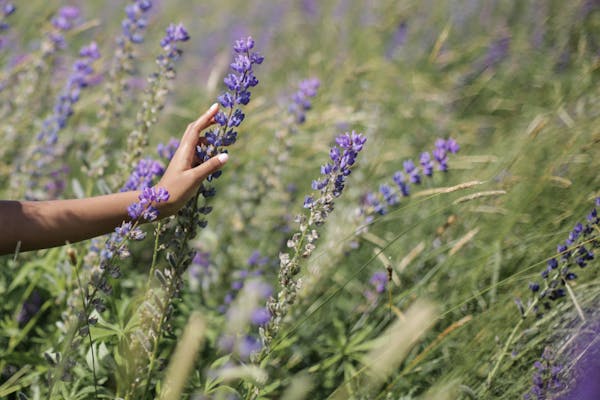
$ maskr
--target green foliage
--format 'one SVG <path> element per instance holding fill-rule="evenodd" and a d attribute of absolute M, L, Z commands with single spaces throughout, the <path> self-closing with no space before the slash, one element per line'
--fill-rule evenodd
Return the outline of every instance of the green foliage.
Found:
<path fill-rule="evenodd" d="M 182 398 L 336 398 L 377 399 L 456 398 L 517 399 L 530 389 L 534 363 L 549 346 L 569 365 L 568 341 L 581 325 L 571 296 L 562 299 L 540 317 L 522 317 L 513 300 L 534 298 L 526 286 L 537 279 L 577 221 L 583 221 L 600 193 L 599 70 L 600 9 L 583 13 L 584 2 L 540 1 L 344 1 L 276 3 L 265 0 L 209 2 L 170 0 L 151 16 L 145 41 L 135 52 L 135 69 L 120 113 L 108 124 L 98 121 L 98 106 L 105 98 L 107 81 L 86 89 L 61 137 L 71 171 L 65 198 L 99 194 L 119 189 L 128 134 L 143 124 L 149 144 L 140 141 L 144 154 L 154 157 L 155 145 L 181 135 L 189 121 L 214 101 L 227 68 L 231 41 L 238 29 L 253 35 L 265 59 L 238 141 L 231 149 L 231 158 L 218 182 L 207 227 L 193 238 L 177 236 L 177 219 L 146 229 L 149 238 L 132 248 L 102 312 L 86 308 L 86 318 L 98 318 L 95 325 L 76 322 L 91 271 L 82 267 L 91 242 L 1 257 L 0 267 L 0 398 L 159 398 L 165 384 L 164 372 L 192 312 L 199 311 L 205 323 L 203 341 Z M 317 249 L 301 263 L 299 294 L 265 354 L 252 361 L 222 349 L 222 337 L 236 322 L 218 310 L 254 250 L 269 258 L 262 275 L 277 291 L 278 256 L 297 227 L 293 221 L 327 157 L 335 135 L 348 130 L 362 131 L 369 139 L 328 222 L 320 228 Z M 23 52 L 35 59 L 47 19 L 59 6 L 58 1 L 33 1 L 19 7 L 10 21 L 9 48 L 0 49 L 3 66 L 0 81 L 15 83 L 0 92 L 3 146 L 0 163 L 1 199 L 20 198 L 25 188 L 11 185 L 11 175 L 49 112 L 79 45 L 96 39 L 104 56 L 96 67 L 107 74 L 124 5 L 117 2 L 86 2 L 82 12 L 87 22 L 67 35 L 67 46 L 39 69 L 35 83 L 24 78 L 13 58 Z M 377 215 L 367 226 L 357 210 L 367 191 L 375 191 L 402 167 L 402 161 L 431 150 L 437 137 L 457 139 L 461 152 L 449 160 L 449 172 L 435 174 L 385 215 Z M 438 305 L 430 329 L 413 340 L 394 371 L 376 384 L 365 384 L 373 370 L 372 352 L 386 346 L 386 331 L 398 320 L 411 324 L 405 314 L 421 298 Z M 182 21 L 191 33 L 174 81 L 165 84 L 171 94 L 164 109 L 147 109 L 144 78 L 154 71 L 160 35 L 171 20 Z M 287 105 L 299 81 L 312 75 L 322 83 L 305 123 L 279 141 L 289 127 Z M 571 286 L 587 319 L 597 318 L 599 286 L 598 261 L 594 259 Z M 189 272 L 189 247 L 210 254 L 210 267 L 201 278 Z M 82 153 L 98 160 L 91 150 L 99 142 L 104 170 L 90 175 L 81 169 Z M 39 309 L 22 325 L 17 316 L 35 292 L 40 298 Z M 391 272 L 384 293 L 375 293 L 369 278 L 377 271 Z M 394 35 L 402 22 L 407 26 L 405 41 L 394 44 Z M 30 86 L 34 84 L 35 96 L 16 96 Z M 503 38 L 510 42 L 505 52 L 495 47 Z M 90 330 L 79 338 L 73 326 Z M 259 329 L 245 325 L 240 335 Z M 286 159 L 276 157 L 286 148 Z"/>

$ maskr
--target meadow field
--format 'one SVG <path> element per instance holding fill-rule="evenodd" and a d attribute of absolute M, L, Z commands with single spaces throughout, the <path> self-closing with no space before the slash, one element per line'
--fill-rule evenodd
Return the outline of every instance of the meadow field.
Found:
<path fill-rule="evenodd" d="M 600 241 L 600 1 L 596 0 L 297 0 L 122 0 L 0 0 L 0 200 L 34 201 L 80 198 L 141 189 L 140 201 L 122 212 L 129 215 L 112 233 L 89 240 L 36 251 L 15 250 L 0 258 L 0 399 L 532 399 L 600 399 L 600 262 L 596 254 Z M 221 105 L 213 126 L 203 131 L 196 152 L 198 163 L 226 151 L 230 159 L 220 172 L 211 174 L 178 214 L 164 219 L 153 209 L 166 195 L 157 185 L 189 124 L 216 102 Z M 13 234 L 0 225 L 0 236 Z"/>

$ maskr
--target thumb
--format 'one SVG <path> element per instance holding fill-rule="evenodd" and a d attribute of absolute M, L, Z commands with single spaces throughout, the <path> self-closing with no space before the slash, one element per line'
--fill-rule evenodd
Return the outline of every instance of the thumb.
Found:
<path fill-rule="evenodd" d="M 227 162 L 229 157 L 227 153 L 222 153 L 209 159 L 203 163 L 196 167 L 192 169 L 197 180 L 204 180 L 208 175 L 217 171 Z"/>

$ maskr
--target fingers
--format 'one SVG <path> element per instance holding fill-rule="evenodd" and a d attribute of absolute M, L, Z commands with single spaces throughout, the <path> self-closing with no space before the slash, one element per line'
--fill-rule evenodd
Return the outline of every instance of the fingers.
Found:
<path fill-rule="evenodd" d="M 179 147 L 175 157 L 180 168 L 189 168 L 196 156 L 194 156 L 196 147 L 199 143 L 199 132 L 208 127 L 214 123 L 214 116 L 218 111 L 219 107 L 218 103 L 215 103 L 201 116 L 195 121 L 189 124 L 183 136 Z"/>
<path fill-rule="evenodd" d="M 219 103 L 214 103 L 206 112 L 195 121 L 189 124 L 186 133 L 186 137 L 188 134 L 188 132 L 192 134 L 191 136 L 197 138 L 197 134 L 214 123 L 214 117 L 218 111 L 219 107 Z"/>
<path fill-rule="evenodd" d="M 195 179 L 199 181 L 204 180 L 208 175 L 217 171 L 227 162 L 229 157 L 227 153 L 222 153 L 209 159 L 200 165 L 192 169 L 194 173 Z"/>

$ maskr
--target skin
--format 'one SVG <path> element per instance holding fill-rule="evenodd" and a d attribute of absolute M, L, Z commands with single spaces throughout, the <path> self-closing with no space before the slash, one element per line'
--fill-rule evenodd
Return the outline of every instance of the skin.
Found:
<path fill-rule="evenodd" d="M 101 196 L 79 199 L 44 201 L 0 201 L 0 226 L 3 232 L 0 236 L 0 254 L 14 253 L 20 241 L 20 251 L 25 251 L 60 246 L 68 242 L 73 243 L 111 232 L 124 221 L 129 219 L 127 208 L 130 204 L 137 202 L 140 191 L 128 191 Z M 170 195 L 168 202 L 156 204 L 161 219 L 174 214 L 194 195 L 205 178 L 210 174 L 220 169 L 227 161 L 227 154 L 222 154 L 199 164 L 195 151 L 197 145 L 201 140 L 199 133 L 214 123 L 214 116 L 218 110 L 218 104 L 214 104 L 202 116 L 188 125 L 177 150 L 160 181 L 156 186 L 166 188 Z"/>

